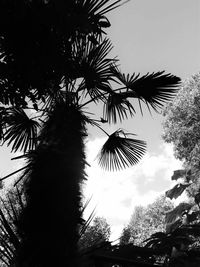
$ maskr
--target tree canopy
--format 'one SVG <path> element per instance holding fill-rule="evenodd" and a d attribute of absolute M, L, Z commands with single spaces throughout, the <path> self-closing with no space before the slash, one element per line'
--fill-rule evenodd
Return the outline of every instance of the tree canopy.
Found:
<path fill-rule="evenodd" d="M 93 221 L 90 225 L 88 225 L 86 229 L 82 235 L 79 241 L 80 250 L 81 249 L 86 249 L 96 246 L 102 242 L 110 241 L 109 240 L 109 239 L 111 232 L 110 225 L 109 225 L 104 217 L 95 217 Z"/>
<path fill-rule="evenodd" d="M 188 189 L 191 194 L 194 195 L 197 193 L 200 187 L 200 181 L 199 177 L 200 173 L 200 160 L 199 156 L 200 150 L 200 123 L 199 125 L 200 117 L 200 74 L 196 74 L 191 77 L 183 82 L 177 95 L 172 102 L 167 105 L 163 113 L 164 117 L 164 124 L 163 122 L 164 130 L 163 137 L 164 141 L 173 144 L 174 148 L 175 157 L 183 161 L 186 171 L 186 175 L 182 175 L 183 177 L 185 176 L 185 183 L 192 179 L 193 185 Z M 187 171 L 189 172 L 189 176 L 187 175 Z M 190 176 L 189 180 L 186 178 Z"/>
<path fill-rule="evenodd" d="M 178 93 L 172 102 L 167 105 L 163 112 L 164 117 L 164 121 L 163 125 L 164 129 L 163 138 L 165 142 L 174 144 L 175 157 L 183 161 L 192 165 L 199 165 L 200 137 L 200 127 L 199 123 L 200 119 L 200 109 L 199 111 L 200 103 L 200 74 L 196 74 L 189 79 L 183 82 Z"/>
<path fill-rule="evenodd" d="M 143 241 L 150 237 L 152 234 L 158 231 L 165 231 L 165 216 L 167 212 L 173 208 L 173 204 L 163 196 L 162 196 L 158 198 L 153 202 L 154 203 L 148 205 L 147 207 L 137 206 L 134 210 L 129 223 L 128 224 L 123 230 L 122 234 L 120 238 L 120 243 L 132 243 L 135 245 L 145 246 L 144 245 Z"/>

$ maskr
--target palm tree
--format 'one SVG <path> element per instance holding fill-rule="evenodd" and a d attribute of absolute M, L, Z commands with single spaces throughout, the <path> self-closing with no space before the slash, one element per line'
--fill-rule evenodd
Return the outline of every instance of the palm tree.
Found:
<path fill-rule="evenodd" d="M 103 29 L 111 25 L 105 14 L 122 4 L 122 0 L 78 0 L 74 1 L 54 0 L 36 0 L 6 1 L 0 0 L 0 8 L 2 15 L 0 19 L 0 95 L 1 137 L 3 141 L 12 146 L 14 153 L 18 150 L 23 151 L 27 165 L 18 171 L 23 171 L 19 180 L 23 184 L 26 201 L 26 206 L 22 213 L 17 227 L 22 234 L 20 247 L 16 259 L 16 266 L 80 266 L 77 260 L 77 243 L 79 226 L 82 222 L 81 215 L 81 183 L 86 178 L 85 167 L 87 163 L 84 150 L 88 124 L 95 126 L 102 130 L 108 137 L 99 154 L 99 163 L 105 170 L 118 170 L 136 164 L 145 152 L 146 142 L 135 139 L 132 134 L 119 129 L 109 135 L 103 128 L 101 124 L 122 122 L 126 118 L 136 115 L 133 100 L 138 99 L 141 111 L 143 103 L 157 111 L 164 103 L 172 98 L 176 92 L 180 79 L 173 75 L 160 72 L 140 76 L 139 74 L 127 75 L 120 72 L 117 59 L 107 57 L 112 47 L 109 39 L 103 37 L 105 33 Z M 92 103 L 103 106 L 103 116 L 99 121 L 90 113 L 85 110 Z"/>

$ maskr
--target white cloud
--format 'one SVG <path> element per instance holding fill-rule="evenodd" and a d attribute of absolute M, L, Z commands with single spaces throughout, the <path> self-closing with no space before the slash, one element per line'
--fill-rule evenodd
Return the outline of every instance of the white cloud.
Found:
<path fill-rule="evenodd" d="M 104 216 L 112 227 L 112 239 L 118 238 L 123 227 L 123 226 L 127 224 L 133 211 L 135 206 L 140 205 L 146 205 L 152 202 L 162 193 L 171 187 L 170 179 L 173 171 L 181 167 L 181 163 L 173 158 L 173 150 L 171 146 L 167 144 L 162 144 L 162 154 L 153 154 L 147 153 L 141 161 L 137 165 L 122 171 L 116 172 L 107 172 L 102 170 L 95 159 L 102 145 L 106 140 L 102 138 L 98 138 L 92 141 L 88 141 L 87 146 L 87 157 L 88 163 L 92 166 L 87 168 L 88 180 L 84 187 L 84 194 L 87 199 L 92 196 L 92 200 L 86 212 L 86 218 L 96 205 L 96 215 L 100 216 Z M 162 185 L 164 181 L 166 185 L 164 189 Z"/>

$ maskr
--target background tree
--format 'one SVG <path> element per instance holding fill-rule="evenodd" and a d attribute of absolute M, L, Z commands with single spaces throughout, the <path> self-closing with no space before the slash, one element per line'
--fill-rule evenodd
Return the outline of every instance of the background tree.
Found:
<path fill-rule="evenodd" d="M 199 205 L 200 197 L 199 199 L 199 193 L 193 196 L 191 196 L 184 202 L 179 203 L 176 207 L 167 212 L 165 217 L 166 231 L 158 232 L 154 233 L 151 237 L 146 240 L 146 247 L 149 247 L 153 249 L 159 249 L 163 254 L 165 261 L 165 265 L 170 267 L 175 266 L 199 266 L 199 261 L 200 249 L 199 243 L 200 229 L 199 220 L 200 216 Z M 166 197 L 172 199 L 176 199 L 181 196 L 183 192 L 193 185 L 192 178 L 193 180 L 193 175 L 191 171 L 187 171 L 183 169 L 184 170 L 176 170 L 172 176 L 172 180 L 177 180 L 177 184 L 172 188 L 166 192 Z"/>
<path fill-rule="evenodd" d="M 134 211 L 132 215 L 129 223 L 124 229 L 122 234 L 120 238 L 120 244 L 127 243 L 132 243 L 135 245 L 144 246 L 144 240 L 148 239 L 153 233 L 160 231 L 165 231 L 165 218 L 166 214 L 168 211 L 173 209 L 173 204 L 163 196 L 157 198 L 154 202 L 146 207 L 139 206 L 135 207 Z"/>
<path fill-rule="evenodd" d="M 101 217 L 95 217 L 92 223 L 93 224 L 88 225 L 88 226 L 83 234 L 80 239 L 79 242 L 80 249 L 86 249 L 97 245 L 103 242 L 109 241 L 111 231 L 110 227 L 105 218 Z"/>
<path fill-rule="evenodd" d="M 164 129 L 163 138 L 165 142 L 173 144 L 174 148 L 175 157 L 183 161 L 186 171 L 192 170 L 192 177 L 190 172 L 190 179 L 191 177 L 194 185 L 190 187 L 188 192 L 194 196 L 198 191 L 200 187 L 200 178 L 199 180 L 200 172 L 199 173 L 200 160 L 199 156 L 200 150 L 200 129 L 199 125 L 200 117 L 200 74 L 197 74 L 183 82 L 177 95 L 172 102 L 168 104 L 163 113 L 164 117 L 164 124 L 163 122 Z M 187 182 L 187 175 L 183 175 L 182 177 L 185 177 L 185 182 Z"/>
<path fill-rule="evenodd" d="M 186 190 L 188 197 L 187 203 L 181 203 L 167 215 L 166 221 L 168 224 L 169 231 L 174 228 L 175 229 L 183 224 L 183 219 L 185 224 L 199 223 L 199 205 L 200 197 L 199 199 L 200 181 L 199 155 L 200 149 L 199 137 L 200 105 L 200 74 L 198 73 L 182 83 L 179 92 L 173 102 L 167 105 L 167 106 L 163 113 L 165 118 L 164 123 L 164 130 L 163 139 L 167 142 L 172 143 L 174 147 L 175 157 L 183 161 L 183 167 L 186 169 L 180 170 L 175 170 L 171 180 L 177 181 L 177 184 L 171 189 L 166 192 L 166 196 L 170 198 L 176 198 L 182 194 Z M 197 243 L 199 242 L 197 238 Z"/>
<path fill-rule="evenodd" d="M 129 116 L 133 116 L 135 112 L 133 100 L 138 99 L 142 111 L 141 101 L 156 110 L 173 97 L 180 79 L 170 74 L 159 72 L 145 75 L 141 77 L 135 74 L 127 76 L 119 71 L 117 60 L 107 57 L 112 47 L 109 40 L 104 38 L 104 29 L 111 25 L 105 15 L 123 2 L 119 0 L 80 0 L 74 1 L 40 0 L 26 1 L 22 0 L 18 2 L 1 0 L 0 5 L 2 15 L 0 19 L 0 52 L 1 58 L 0 65 L 1 139 L 12 147 L 13 152 L 20 150 L 25 153 L 26 165 L 20 178 L 23 184 L 26 201 L 26 206 L 21 215 L 17 227 L 22 233 L 21 244 L 16 260 L 16 265 L 21 266 L 76 266 L 79 226 L 82 222 L 81 215 L 81 183 L 86 177 L 84 169 L 86 164 L 84 139 L 87 135 L 87 123 L 101 128 L 100 124 L 105 122 L 112 123 L 121 122 Z M 133 138 L 133 135 L 118 129 L 113 133 L 107 134 L 108 138 L 99 154 L 99 162 L 102 167 L 108 170 L 118 170 L 137 163 L 144 153 L 145 149 L 145 142 Z M 84 107 L 92 102 L 96 104 L 103 104 L 103 114 L 102 119 L 96 118 L 85 111 Z"/>
<path fill-rule="evenodd" d="M 20 190 L 18 187 L 14 190 L 6 190 L 2 195 L 0 199 L 0 266 L 4 267 L 5 266 L 10 266 L 14 264 L 14 260 L 16 256 L 16 252 L 17 252 L 20 246 L 20 243 L 21 235 L 16 226 L 18 222 L 20 213 L 23 210 L 24 206 L 24 201 L 21 194 L 20 195 Z"/>

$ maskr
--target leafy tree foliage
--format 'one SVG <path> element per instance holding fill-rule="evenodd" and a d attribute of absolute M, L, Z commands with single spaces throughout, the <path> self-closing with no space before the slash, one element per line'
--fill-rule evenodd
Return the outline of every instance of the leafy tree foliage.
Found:
<path fill-rule="evenodd" d="M 101 217 L 97 217 L 93 220 L 92 224 L 87 227 L 85 231 L 82 235 L 79 241 L 80 250 L 81 249 L 85 249 L 90 248 L 99 244 L 103 242 L 109 241 L 109 236 L 110 238 L 111 231 L 110 227 L 105 218 Z"/>
<path fill-rule="evenodd" d="M 199 136 L 200 130 L 199 124 L 200 118 L 200 74 L 196 74 L 189 79 L 183 82 L 177 95 L 173 102 L 169 103 L 163 113 L 165 118 L 164 123 L 164 132 L 163 137 L 164 141 L 174 144 L 175 157 L 183 161 L 186 172 L 191 172 L 190 177 L 194 183 L 188 190 L 189 193 L 194 196 L 198 191 L 200 187 L 200 182 L 199 175 L 200 177 L 199 166 L 200 140 Z M 185 183 L 188 183 L 187 175 L 185 175 Z"/>
<path fill-rule="evenodd" d="M 200 74 L 196 74 L 189 79 L 183 82 L 179 91 L 177 95 L 172 102 L 168 104 L 163 114 L 165 118 L 164 125 L 164 132 L 163 137 L 165 142 L 173 143 L 174 147 L 175 155 L 178 159 L 188 162 L 192 164 L 198 164 L 198 160 L 199 136 L 199 126 L 200 114 L 199 110 L 200 102 Z"/>
<path fill-rule="evenodd" d="M 120 243 L 123 244 L 132 243 L 135 245 L 144 246 L 144 241 L 148 238 L 154 233 L 158 231 L 165 231 L 165 216 L 167 212 L 173 208 L 173 204 L 163 196 L 162 196 L 157 199 L 151 204 L 146 207 L 147 208 L 140 206 L 135 207 L 134 211 L 131 217 L 129 224 L 123 230 L 123 232 L 120 238 Z"/>
<path fill-rule="evenodd" d="M 178 197 L 186 190 L 189 197 L 188 201 L 180 204 L 174 209 L 168 213 L 166 217 L 167 229 L 168 234 L 171 235 L 174 253 L 178 255 L 172 262 L 172 266 L 179 266 L 184 262 L 185 266 L 198 266 L 199 262 L 198 258 L 199 252 L 199 236 L 200 210 L 199 212 L 200 190 L 199 145 L 199 126 L 200 114 L 199 110 L 200 96 L 200 74 L 196 74 L 182 84 L 181 89 L 172 103 L 168 105 L 164 112 L 165 119 L 164 126 L 164 133 L 163 137 L 166 142 L 173 143 L 176 157 L 183 161 L 184 170 L 175 170 L 171 180 L 177 180 L 177 184 L 171 189 L 166 192 L 166 196 L 172 199 Z M 178 242 L 176 232 L 180 231 Z"/>
<path fill-rule="evenodd" d="M 0 199 L 0 258 L 1 264 L 0 266 L 4 267 L 5 266 L 9 266 L 15 262 L 16 251 L 19 249 L 20 245 L 21 234 L 19 230 L 17 227 L 19 221 L 20 213 L 23 210 L 24 206 L 24 201 L 21 193 L 21 189 L 17 187 L 15 191 L 11 190 L 6 190 L 6 191 Z"/>
<path fill-rule="evenodd" d="M 162 232 L 157 232 L 153 234 L 150 238 L 146 240 L 146 246 L 154 249 L 158 249 L 163 252 L 164 259 L 165 265 L 170 267 L 175 266 L 198 266 L 200 262 L 199 260 L 200 250 L 199 242 L 200 232 L 200 221 L 199 200 L 198 195 L 194 197 L 194 200 L 191 196 L 187 202 L 182 202 L 173 209 L 167 212 L 165 218 L 166 227 L 166 231 Z M 171 189 L 166 192 L 166 196 L 171 199 L 175 199 L 180 196 L 184 191 L 192 185 L 191 179 L 192 173 L 185 170 L 175 170 L 171 180 L 177 180 L 177 184 Z M 186 175 L 188 183 L 187 184 L 179 183 L 178 180 L 182 178 L 186 179 Z"/>

